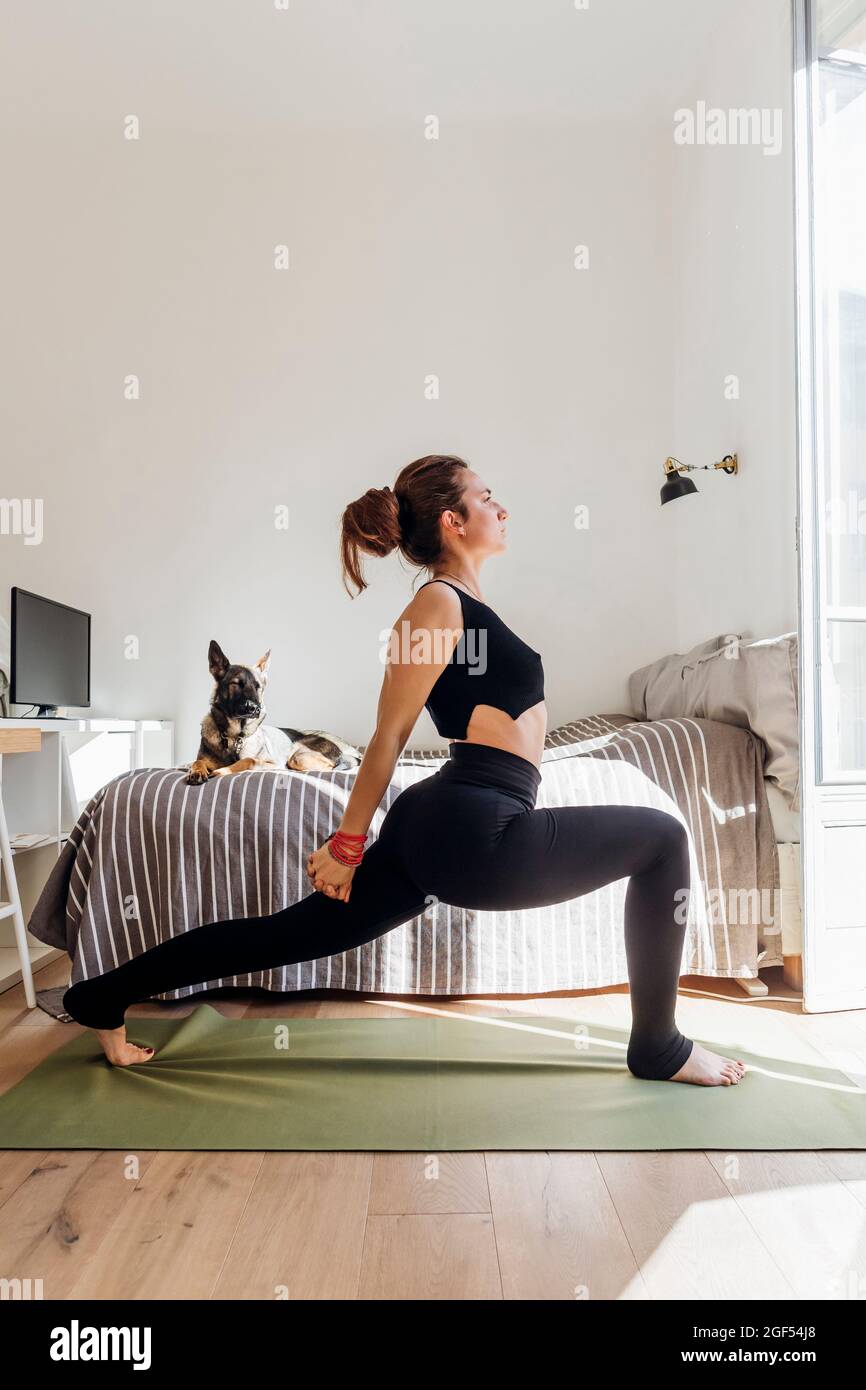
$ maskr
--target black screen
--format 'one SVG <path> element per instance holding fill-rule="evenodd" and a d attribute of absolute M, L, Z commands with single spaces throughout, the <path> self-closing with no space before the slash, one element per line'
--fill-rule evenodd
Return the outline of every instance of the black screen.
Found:
<path fill-rule="evenodd" d="M 16 588 L 12 589 L 12 625 L 11 700 L 16 704 L 88 707 L 90 703 L 90 615 Z"/>

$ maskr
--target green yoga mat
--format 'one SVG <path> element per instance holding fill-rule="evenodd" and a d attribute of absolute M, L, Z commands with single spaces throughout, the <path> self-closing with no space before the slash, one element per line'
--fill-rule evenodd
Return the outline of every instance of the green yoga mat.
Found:
<path fill-rule="evenodd" d="M 523 1021 L 504 1015 L 475 1019 L 459 1015 L 350 1019 L 229 1019 L 204 1003 L 183 1020 L 130 1019 L 130 1040 L 158 1048 L 154 1061 L 123 1069 L 110 1066 L 90 1033 L 81 1034 L 42 1062 L 0 1099 L 0 1149 L 455 1151 L 459 1150 L 838 1149 L 866 1147 L 866 1093 L 838 1071 L 724 1049 L 756 1067 L 735 1087 L 705 1087 L 634 1079 L 625 1066 L 626 1035 L 618 1029 L 549 1016 Z"/>

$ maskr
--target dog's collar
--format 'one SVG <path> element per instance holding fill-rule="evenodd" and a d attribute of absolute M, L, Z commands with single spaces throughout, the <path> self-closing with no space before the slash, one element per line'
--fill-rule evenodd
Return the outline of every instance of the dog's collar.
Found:
<path fill-rule="evenodd" d="M 213 720 L 219 735 L 220 746 L 227 751 L 232 747 L 233 751 L 237 752 L 243 742 L 260 728 L 265 719 L 266 711 L 263 707 L 257 716 L 230 716 L 221 707 L 214 705 L 211 711 Z M 233 722 L 239 732 L 235 734 L 229 734 L 228 729 Z M 249 724 L 251 728 L 245 727 Z"/>

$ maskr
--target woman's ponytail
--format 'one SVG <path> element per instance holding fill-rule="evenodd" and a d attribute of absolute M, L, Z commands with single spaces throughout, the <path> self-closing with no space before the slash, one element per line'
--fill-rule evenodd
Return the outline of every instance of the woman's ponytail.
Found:
<path fill-rule="evenodd" d="M 344 509 L 341 525 L 341 555 L 344 587 L 348 578 L 360 594 L 367 585 L 361 569 L 360 553 L 384 558 L 397 547 L 412 564 L 429 567 L 440 559 L 442 550 L 439 523 L 442 512 L 452 509 L 465 517 L 466 511 L 462 501 L 464 482 L 462 474 L 469 466 L 457 456 L 424 456 L 405 466 L 393 487 L 371 488 Z"/>

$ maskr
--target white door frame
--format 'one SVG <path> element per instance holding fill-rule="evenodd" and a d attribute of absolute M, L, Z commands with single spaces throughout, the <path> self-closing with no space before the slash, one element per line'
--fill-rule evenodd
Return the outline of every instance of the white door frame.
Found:
<path fill-rule="evenodd" d="M 804 1009 L 810 1012 L 866 1007 L 866 891 L 860 894 L 863 909 L 852 905 L 858 882 L 866 887 L 866 784 L 859 780 L 818 781 L 821 765 L 822 546 L 823 508 L 823 446 L 819 433 L 822 414 L 821 330 L 816 281 L 816 227 L 814 201 L 814 114 L 817 109 L 818 77 L 815 26 L 816 0 L 792 0 L 794 27 L 794 133 L 798 481 L 798 514 L 797 518 L 801 788 L 801 892 L 804 940 Z"/>

